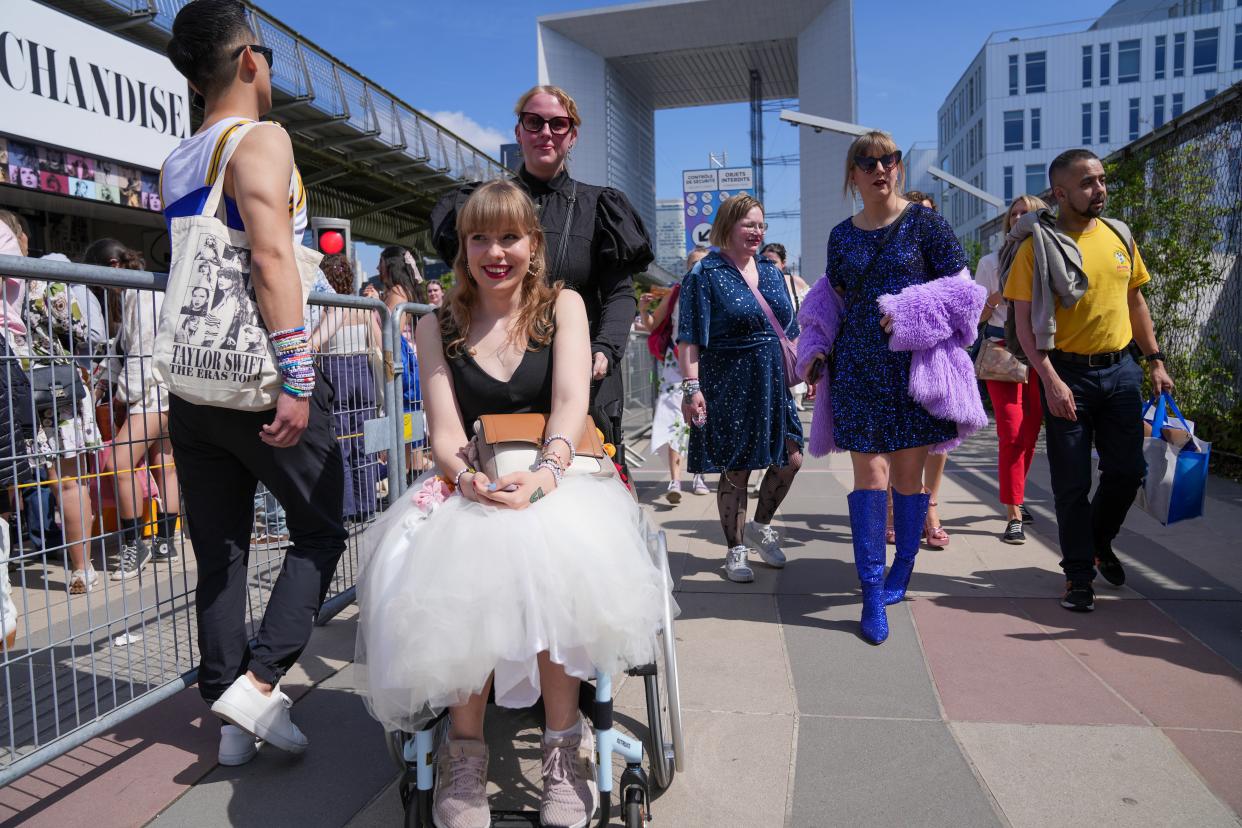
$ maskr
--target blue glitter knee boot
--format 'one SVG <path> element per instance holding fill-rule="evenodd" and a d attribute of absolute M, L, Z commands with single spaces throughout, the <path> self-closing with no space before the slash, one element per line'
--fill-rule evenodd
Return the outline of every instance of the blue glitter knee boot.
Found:
<path fill-rule="evenodd" d="M 847 496 L 855 560 L 863 597 L 863 608 L 861 618 L 861 633 L 864 639 L 873 644 L 879 644 L 888 638 L 889 630 L 884 599 L 883 579 L 886 554 L 885 533 L 887 502 L 886 492 L 882 490 L 855 490 Z"/>
<path fill-rule="evenodd" d="M 893 489 L 894 528 L 896 541 L 895 558 L 884 584 L 885 603 L 889 605 L 897 603 L 904 599 L 914 566 L 929 505 L 930 495 L 926 493 L 904 495 Z"/>

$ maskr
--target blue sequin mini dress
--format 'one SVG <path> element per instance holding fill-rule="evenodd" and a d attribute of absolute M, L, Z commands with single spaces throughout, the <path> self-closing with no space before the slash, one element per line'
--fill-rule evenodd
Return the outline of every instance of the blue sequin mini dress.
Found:
<path fill-rule="evenodd" d="M 779 339 L 737 268 L 717 252 L 711 252 L 683 281 L 679 300 L 678 341 L 700 345 L 700 383 L 708 408 L 708 422 L 702 427 L 691 427 L 688 467 L 692 473 L 709 473 L 730 470 L 760 469 L 787 464 L 786 440 L 803 445 L 802 427 L 784 377 L 783 359 Z M 758 260 L 759 290 L 792 341 L 799 333 L 792 301 L 780 269 L 763 258 Z"/>
<path fill-rule="evenodd" d="M 908 395 L 911 353 L 891 350 L 880 322 L 883 315 L 876 302 L 881 295 L 899 293 L 907 287 L 956 274 L 967 265 L 965 253 L 948 223 L 934 211 L 915 203 L 873 266 L 868 269 L 888 227 L 865 232 L 847 218 L 832 230 L 828 244 L 826 275 L 833 287 L 845 292 L 841 326 L 829 360 L 831 398 L 834 423 L 834 440 L 841 449 L 865 453 L 885 453 L 947 441 L 957 436 L 957 426 L 952 421 L 935 418 Z"/>

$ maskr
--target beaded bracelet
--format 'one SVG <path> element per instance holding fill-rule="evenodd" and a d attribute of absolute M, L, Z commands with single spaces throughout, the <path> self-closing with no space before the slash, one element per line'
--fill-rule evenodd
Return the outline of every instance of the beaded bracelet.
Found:
<path fill-rule="evenodd" d="M 683 381 L 682 386 L 682 391 L 685 396 L 692 396 L 701 391 L 701 386 L 699 380 L 695 379 L 688 379 Z"/>
<path fill-rule="evenodd" d="M 535 465 L 535 471 L 546 468 L 552 472 L 556 485 L 559 487 L 562 481 L 564 472 L 558 463 L 551 457 L 544 457 Z"/>
<path fill-rule="evenodd" d="M 477 471 L 472 467 L 466 466 L 457 473 L 454 480 L 454 489 L 460 491 L 461 489 L 461 480 L 462 476 L 468 473 L 477 475 Z"/>
<path fill-rule="evenodd" d="M 558 440 L 564 442 L 568 448 L 570 453 L 570 457 L 569 464 L 572 465 L 576 456 L 576 449 L 574 443 L 566 436 L 559 434 L 554 434 L 545 438 L 542 444 L 542 448 L 545 452 L 551 443 Z"/>
<path fill-rule="evenodd" d="M 298 398 L 306 398 L 312 395 L 315 384 L 315 374 L 312 357 L 307 339 L 305 327 L 300 327 L 274 332 L 268 337 L 277 355 L 278 366 L 283 378 L 283 391 L 291 396 Z"/>

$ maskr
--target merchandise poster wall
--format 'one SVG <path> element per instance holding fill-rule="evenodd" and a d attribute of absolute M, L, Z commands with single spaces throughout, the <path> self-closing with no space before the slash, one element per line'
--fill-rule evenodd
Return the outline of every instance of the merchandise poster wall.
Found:
<path fill-rule="evenodd" d="M 165 56 L 31 0 L 3 0 L 5 9 L 0 24 L 0 113 L 0 207 L 19 213 L 31 227 L 31 255 L 58 252 L 76 259 L 92 240 L 110 235 L 143 252 L 149 266 L 158 270 L 168 264 L 168 245 L 161 211 L 158 172 L 164 158 L 190 131 L 190 107 L 186 83 Z"/>

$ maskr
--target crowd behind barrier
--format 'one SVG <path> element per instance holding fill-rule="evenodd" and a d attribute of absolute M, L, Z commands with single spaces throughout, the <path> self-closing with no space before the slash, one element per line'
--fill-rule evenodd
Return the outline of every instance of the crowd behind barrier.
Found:
<path fill-rule="evenodd" d="M 194 683 L 198 658 L 194 616 L 195 562 L 185 525 L 194 515 L 182 515 L 171 540 L 174 552 L 121 577 L 122 539 L 116 497 L 132 484 L 140 501 L 144 543 L 155 541 L 156 515 L 168 500 L 160 488 L 162 464 L 143 463 L 130 470 L 109 461 L 126 407 L 119 385 L 128 360 L 149 372 L 152 339 L 131 342 L 122 354 L 108 320 L 120 319 L 124 290 L 149 301 L 165 289 L 165 274 L 0 255 L 0 273 L 11 279 L 82 287 L 102 297 L 97 304 L 81 301 L 85 336 L 70 335 L 70 349 L 86 388 L 84 407 L 94 416 L 94 429 L 78 451 L 69 446 L 27 447 L 18 426 L 0 446 L 0 470 L 15 482 L 4 493 L 4 541 L 17 624 L 13 644 L 0 651 L 0 788 Z M 431 464 L 415 358 L 408 345 L 414 320 L 433 308 L 409 302 L 392 310 L 376 299 L 330 293 L 311 293 L 310 316 L 356 307 L 380 314 L 382 341 L 377 350 L 361 329 L 339 331 L 316 349 L 316 363 L 337 389 L 334 415 L 347 473 L 346 508 L 351 536 L 316 623 L 324 624 L 354 600 L 360 537 L 381 510 Z M 259 485 L 248 566 L 248 620 L 253 631 L 281 566 L 289 540 L 280 503 Z M 653 363 L 643 342 L 631 342 L 624 370 L 627 392 L 623 418 L 628 435 L 640 434 L 649 424 L 654 397 Z M 72 547 L 79 538 L 98 578 L 86 592 L 71 595 Z M 7 349 L 0 356 L 0 376 L 8 390 L 18 372 L 28 375 L 29 364 Z M 15 402 L 5 416 L 13 427 L 25 413 Z M 63 419 L 59 401 L 53 401 L 53 419 Z M 60 469 L 59 482 L 49 479 L 46 468 Z M 22 291 L 27 304 L 38 291 Z M 84 528 L 73 534 L 73 520 Z"/>

